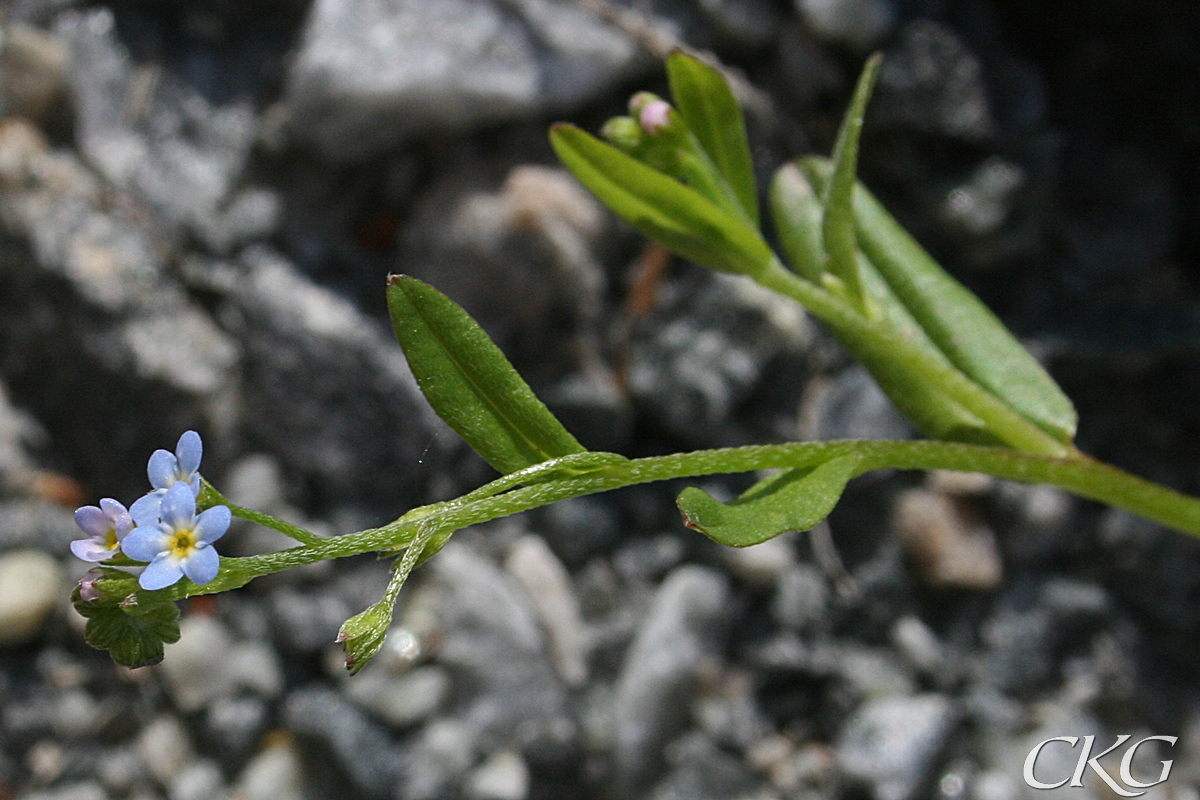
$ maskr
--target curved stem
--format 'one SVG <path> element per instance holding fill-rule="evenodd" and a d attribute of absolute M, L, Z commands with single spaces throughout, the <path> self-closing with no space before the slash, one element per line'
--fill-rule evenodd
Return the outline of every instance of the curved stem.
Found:
<path fill-rule="evenodd" d="M 815 466 L 840 455 L 855 454 L 858 459 L 855 476 L 878 469 L 942 469 L 979 472 L 1019 482 L 1049 483 L 1083 497 L 1120 507 L 1183 532 L 1200 536 L 1200 500 L 1155 484 L 1076 452 L 1063 456 L 1035 455 L 1005 448 L 935 441 L 833 441 L 810 443 L 788 443 L 699 451 L 622 461 L 597 472 L 535 484 L 493 495 L 479 489 L 476 500 L 446 502 L 421 515 L 411 513 L 385 526 L 318 541 L 285 551 L 241 558 L 222 558 L 222 572 L 212 583 L 190 589 L 189 594 L 208 594 L 239 587 L 257 576 L 326 559 L 380 551 L 396 551 L 407 547 L 420 532 L 434 526 L 439 530 L 452 531 L 566 499 L 642 483 L 715 474 Z"/>

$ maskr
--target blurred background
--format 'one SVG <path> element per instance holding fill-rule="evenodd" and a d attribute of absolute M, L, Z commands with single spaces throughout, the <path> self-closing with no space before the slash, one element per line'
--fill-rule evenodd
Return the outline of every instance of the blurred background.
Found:
<path fill-rule="evenodd" d="M 1184 491 L 1200 491 L 1200 5 L 1184 2 L 961 0 L 7 0 L 0 10 L 0 800 L 322 800 L 551 800 L 1034 800 L 1020 773 L 1032 744 L 1053 736 L 1098 735 L 1097 753 L 1119 734 L 1180 736 L 1174 748 L 1139 750 L 1142 777 L 1174 758 L 1170 781 L 1147 791 L 1148 799 L 1200 797 L 1200 548 L 1194 540 L 1054 490 L 953 474 L 880 473 L 859 479 L 826 525 L 743 551 L 725 550 L 681 526 L 672 499 L 683 485 L 652 485 L 571 501 L 460 533 L 405 588 L 385 653 L 352 680 L 332 639 L 342 621 L 379 598 L 389 566 L 370 557 L 307 567 L 184 604 L 183 637 L 160 666 L 126 671 L 86 645 L 66 594 L 87 568 L 68 556 L 73 507 L 110 495 L 128 504 L 146 490 L 145 459 L 192 427 L 205 437 L 204 475 L 235 501 L 336 534 L 380 523 L 419 503 L 452 497 L 493 476 L 426 407 L 388 330 L 383 294 L 388 272 L 416 274 L 464 304 L 586 446 L 634 455 L 788 439 L 913 436 L 863 371 L 796 306 L 671 259 L 615 220 L 555 164 L 544 133 L 557 118 L 595 129 L 640 88 L 667 93 L 660 60 L 676 45 L 714 54 L 736 75 L 762 180 L 793 155 L 828 152 L 861 61 L 876 48 L 887 56 L 866 129 L 860 175 L 950 271 L 981 295 L 1028 344 L 1077 402 L 1083 450 Z M 226 556 L 287 547 L 275 534 L 244 525 L 221 540 Z M 1038 777 L 1070 775 L 1079 750 L 1045 750 Z M 1090 771 L 1083 787 L 1057 790 L 1073 800 L 1103 800 L 1113 793 Z M 740 491 L 748 476 L 703 481 L 718 496 Z"/>

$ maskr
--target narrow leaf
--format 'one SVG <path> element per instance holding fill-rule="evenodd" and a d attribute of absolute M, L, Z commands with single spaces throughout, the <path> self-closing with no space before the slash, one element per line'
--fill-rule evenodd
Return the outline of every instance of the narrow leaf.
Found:
<path fill-rule="evenodd" d="M 560 456 L 584 452 L 583 448 L 542 403 L 478 324 L 458 305 L 427 284 L 408 276 L 390 276 L 387 297 L 394 329 L 423 394 L 440 417 L 497 470 L 505 474 Z"/>
<path fill-rule="evenodd" d="M 866 188 L 858 183 L 853 199 L 858 239 L 863 252 L 931 340 L 957 368 L 1029 420 L 1064 443 L 1073 440 L 1077 419 L 1073 404 L 1044 369 L 996 317 L 974 294 L 951 276 L 915 241 Z M 815 182 L 830 173 L 829 163 L 812 157 L 802 162 Z"/>
<path fill-rule="evenodd" d="M 857 461 L 856 455 L 842 455 L 810 469 L 796 469 L 788 470 L 759 482 L 730 503 L 721 503 L 702 490 L 692 487 L 684 490 L 676 500 L 687 527 L 698 530 L 721 544 L 742 547 L 760 543 L 788 531 L 801 531 L 810 529 L 826 517 L 840 498 L 847 482 L 853 476 Z"/>
<path fill-rule="evenodd" d="M 793 164 L 787 164 L 776 172 L 769 189 L 769 203 L 777 237 L 788 262 L 799 275 L 814 283 L 819 283 L 827 258 L 823 245 L 822 226 L 824 207 L 805 175 Z"/>
<path fill-rule="evenodd" d="M 879 71 L 881 56 L 877 53 L 868 59 L 858 82 L 850 105 L 844 117 L 833 154 L 834 170 L 826 192 L 823 231 L 825 249 L 829 256 L 829 270 L 845 283 L 852 298 L 861 299 L 862 293 L 856 250 L 852 194 L 856 178 L 858 148 L 865 110 Z"/>
<path fill-rule="evenodd" d="M 765 270 L 775 256 L 757 231 L 691 188 L 571 125 L 559 124 L 551 129 L 551 143 L 563 164 L 590 190 L 619 216 L 649 238 L 656 240 L 681 257 L 720 271 L 753 275 Z"/>
<path fill-rule="evenodd" d="M 680 51 L 675 51 L 667 58 L 667 70 L 673 100 L 687 125 L 730 188 L 753 225 L 759 225 L 757 191 L 753 165 L 741 109 L 727 81 L 720 71 L 698 59 Z"/>

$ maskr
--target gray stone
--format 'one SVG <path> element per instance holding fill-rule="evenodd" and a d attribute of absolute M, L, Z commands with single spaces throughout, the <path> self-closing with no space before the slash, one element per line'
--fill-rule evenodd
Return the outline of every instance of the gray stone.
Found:
<path fill-rule="evenodd" d="M 113 13 L 107 9 L 62 14 L 55 30 L 67 43 L 70 54 L 70 87 L 80 149 L 108 182 L 145 200 L 169 222 L 186 225 L 200 235 L 221 227 L 215 222 L 245 165 L 256 133 L 252 105 L 244 101 L 217 106 L 171 74 L 149 66 L 136 66 L 117 38 Z"/>
<path fill-rule="evenodd" d="M 221 796 L 225 791 L 222 773 L 217 764 L 207 759 L 198 759 L 179 769 L 170 782 L 167 793 L 168 800 L 210 800 Z"/>
<path fill-rule="evenodd" d="M 840 734 L 837 747 L 837 763 L 847 777 L 869 786 L 876 800 L 910 800 L 922 790 L 954 727 L 957 716 L 952 703 L 943 695 L 927 694 L 910 697 L 886 697 L 869 701 L 855 711 Z"/>
<path fill-rule="evenodd" d="M 391 797 L 398 775 L 404 768 L 406 757 L 389 739 L 384 731 L 369 721 L 364 714 L 333 690 L 318 685 L 291 692 L 284 704 L 282 717 L 285 725 L 297 734 L 315 741 L 327 750 L 358 791 L 371 798 Z"/>
<path fill-rule="evenodd" d="M 832 376 L 815 381 L 808 389 L 800 412 L 802 438 L 817 440 L 840 439 L 908 439 L 913 435 L 911 426 L 891 402 L 866 369 L 856 364 Z"/>
<path fill-rule="evenodd" d="M 24 644 L 36 638 L 41 632 L 47 620 L 64 595 L 64 575 L 57 559 L 40 550 L 13 550 L 0 556 L 0 647 Z"/>
<path fill-rule="evenodd" d="M 537 752 L 552 760 L 571 748 L 574 737 L 573 725 L 566 713 L 566 694 L 550 662 L 545 639 L 533 603 L 513 578 L 466 546 L 452 541 L 430 564 L 438 597 L 433 606 L 444 631 L 438 660 L 460 678 L 455 681 L 456 700 L 471 728 L 497 741 L 523 749 L 528 755 Z"/>
<path fill-rule="evenodd" d="M 14 500 L 0 503 L 0 518 L 5 519 L 5 525 L 0 528 L 0 551 L 19 548 L 38 548 L 57 555 L 67 555 L 70 542 L 85 536 L 75 523 L 71 511 L 58 504 L 37 500 Z"/>
<path fill-rule="evenodd" d="M 676 435 L 691 443 L 708 446 L 730 443 L 734 411 L 767 377 L 767 367 L 783 357 L 802 363 L 814 337 L 813 326 L 799 306 L 752 283 L 735 281 L 732 276 L 716 274 L 660 287 L 660 303 L 635 333 L 629 356 L 629 390 L 639 408 Z"/>
<path fill-rule="evenodd" d="M 225 762 L 232 761 L 238 764 L 254 751 L 270 720 L 270 711 L 267 704 L 259 698 L 250 696 L 219 697 L 210 702 L 204 710 L 203 723 L 204 738 L 210 745 L 211 751 Z"/>
<path fill-rule="evenodd" d="M 231 303 L 229 322 L 245 346 L 243 422 L 258 444 L 278 458 L 287 472 L 307 478 L 341 503 L 361 502 L 396 509 L 416 500 L 427 476 L 454 443 L 446 430 L 420 394 L 400 348 L 389 333 L 341 297 L 308 281 L 280 256 L 268 250 L 253 247 L 242 256 L 247 273 Z"/>
<path fill-rule="evenodd" d="M 443 797 L 458 796 L 476 758 L 478 749 L 478 732 L 472 725 L 460 719 L 444 718 L 435 720 L 423 728 L 411 751 L 406 770 L 399 784 L 396 796 L 398 800 L 436 800 Z"/>
<path fill-rule="evenodd" d="M 137 753 L 149 774 L 162 786 L 168 786 L 174 777 L 196 757 L 189 737 L 181 722 L 175 716 L 163 715 L 152 721 L 139 732 L 136 742 Z"/>
<path fill-rule="evenodd" d="M 894 22 L 895 13 L 889 0 L 794 0 L 797 9 L 806 24 L 818 38 L 828 42 L 849 46 L 861 52 L 865 52 L 876 46 L 890 30 Z"/>
<path fill-rule="evenodd" d="M 318 0 L 310 11 L 299 48 L 288 75 L 285 96 L 293 135 L 315 144 L 325 155 L 338 159 L 359 159 L 387 150 L 406 137 L 430 132 L 472 128 L 487 123 L 581 105 L 632 74 L 644 61 L 633 41 L 576 4 L 531 0 L 506 3 L 453 0 L 427 4 L 418 0 Z"/>
<path fill-rule="evenodd" d="M 692 800 L 699 797 L 708 800 L 740 800 L 762 796 L 763 786 L 743 762 L 715 745 L 709 738 L 699 733 L 690 733 L 670 745 L 668 757 L 672 764 L 670 771 L 648 796 L 652 800 Z"/>
<path fill-rule="evenodd" d="M 675 569 L 662 584 L 645 619 L 639 627 L 622 666 L 614 701 L 616 770 L 624 788 L 635 794 L 645 789 L 662 765 L 660 759 L 662 748 L 681 728 L 700 660 L 720 647 L 729 592 L 725 578 L 711 569 L 687 565 Z"/>
<path fill-rule="evenodd" d="M 258 642 L 236 643 L 227 628 L 215 616 L 193 615 L 184 618 L 180 625 L 180 640 L 167 648 L 168 655 L 161 668 L 169 692 L 177 708 L 185 712 L 197 711 L 219 698 L 228 696 L 242 688 L 251 689 L 266 697 L 276 696 L 282 688 L 282 674 L 276 656 L 270 648 Z"/>
<path fill-rule="evenodd" d="M 451 679 L 445 670 L 435 665 L 425 665 L 393 676 L 378 668 L 368 669 L 347 682 L 344 691 L 346 696 L 368 713 L 393 727 L 404 728 L 426 720 L 442 706 L 450 695 Z"/>
<path fill-rule="evenodd" d="M 301 755 L 291 743 L 285 741 L 275 743 L 258 753 L 246 764 L 234 786 L 235 796 L 247 800 L 304 800 L 305 796 Z"/>
<path fill-rule="evenodd" d="M 100 784 L 91 780 L 85 780 L 56 787 L 28 793 L 19 796 L 21 800 L 109 800 L 109 796 Z"/>
<path fill-rule="evenodd" d="M 826 619 L 829 596 L 828 580 L 820 570 L 810 564 L 793 564 L 780 576 L 771 605 L 772 614 L 779 624 L 794 630 L 803 631 L 818 627 Z"/>

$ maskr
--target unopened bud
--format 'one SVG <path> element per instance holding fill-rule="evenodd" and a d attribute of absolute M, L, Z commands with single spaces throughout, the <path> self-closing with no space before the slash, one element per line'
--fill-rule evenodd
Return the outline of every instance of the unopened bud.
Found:
<path fill-rule="evenodd" d="M 632 152 L 641 145 L 644 138 L 642 128 L 636 120 L 627 116 L 610 118 L 601 129 L 601 136 L 612 145 L 626 152 Z"/>

